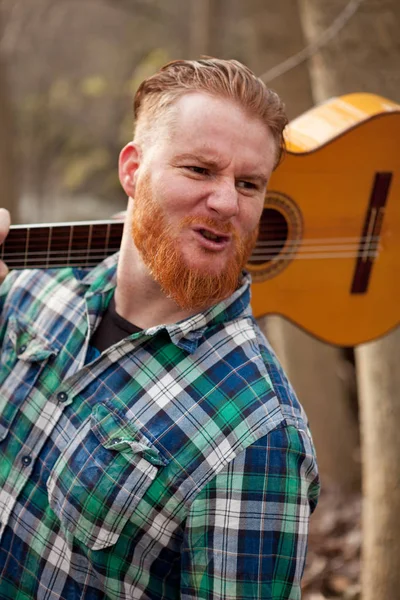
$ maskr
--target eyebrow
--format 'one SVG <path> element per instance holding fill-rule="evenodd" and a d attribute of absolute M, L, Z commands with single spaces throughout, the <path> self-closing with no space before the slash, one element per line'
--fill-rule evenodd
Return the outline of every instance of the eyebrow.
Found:
<path fill-rule="evenodd" d="M 194 154 L 192 153 L 184 153 L 175 157 L 175 160 L 189 160 L 198 161 L 207 166 L 211 168 L 217 168 L 219 165 L 218 158 L 212 158 L 211 156 L 207 156 L 199 153 Z"/>
<path fill-rule="evenodd" d="M 215 169 L 219 167 L 218 158 L 214 158 L 198 153 L 195 154 L 191 153 L 183 153 L 175 157 L 175 161 L 186 160 L 191 160 L 199 162 L 206 167 L 211 169 Z M 240 176 L 240 179 L 246 179 L 255 181 L 259 181 L 262 185 L 267 185 L 269 178 L 266 174 L 262 172 L 257 172 L 255 171 L 250 174 L 244 174 Z"/>

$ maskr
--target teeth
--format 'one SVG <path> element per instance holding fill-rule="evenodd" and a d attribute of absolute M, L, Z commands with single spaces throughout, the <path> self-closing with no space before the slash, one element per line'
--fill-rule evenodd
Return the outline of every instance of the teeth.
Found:
<path fill-rule="evenodd" d="M 206 238 L 214 241 L 219 239 L 219 236 L 216 235 L 211 232 L 204 230 L 202 230 L 202 235 Z"/>

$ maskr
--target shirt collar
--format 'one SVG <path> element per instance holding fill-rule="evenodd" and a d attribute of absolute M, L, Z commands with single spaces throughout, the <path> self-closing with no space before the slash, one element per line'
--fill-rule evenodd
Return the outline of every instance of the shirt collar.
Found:
<path fill-rule="evenodd" d="M 177 323 L 168 325 L 161 325 L 147 330 L 147 333 L 155 333 L 161 329 L 166 329 L 172 342 L 179 347 L 184 349 L 190 353 L 196 350 L 205 330 L 218 325 L 222 323 L 236 319 L 239 315 L 243 316 L 251 314 L 250 304 L 250 286 L 251 280 L 250 276 L 247 272 L 243 272 L 240 286 L 231 296 L 206 310 Z"/>
<path fill-rule="evenodd" d="M 240 286 L 231 296 L 207 309 L 177 323 L 165 325 L 161 324 L 147 329 L 133 335 L 137 337 L 144 335 L 152 337 L 163 330 L 167 332 L 172 342 L 177 346 L 191 353 L 195 351 L 206 329 L 231 321 L 241 316 L 251 316 L 250 299 L 250 290 L 251 278 L 248 272 L 243 271 Z M 119 252 L 106 259 L 90 272 L 75 272 L 76 277 L 80 279 L 80 283 L 90 288 L 86 291 L 87 296 L 95 294 L 106 294 L 116 286 L 116 274 Z"/>
<path fill-rule="evenodd" d="M 117 276 L 117 267 L 119 256 L 119 251 L 104 260 L 98 265 L 87 273 L 87 269 L 74 269 L 74 276 L 79 280 L 80 284 L 88 288 L 85 295 L 91 295 L 97 293 L 106 293 L 116 286 Z"/>

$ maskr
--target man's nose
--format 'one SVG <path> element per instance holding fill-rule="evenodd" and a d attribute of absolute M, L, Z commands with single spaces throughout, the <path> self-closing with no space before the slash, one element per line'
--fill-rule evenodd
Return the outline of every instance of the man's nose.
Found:
<path fill-rule="evenodd" d="M 225 181 L 219 182 L 214 186 L 207 199 L 207 207 L 218 214 L 221 218 L 228 219 L 237 215 L 239 209 L 238 200 L 238 192 L 234 182 Z"/>

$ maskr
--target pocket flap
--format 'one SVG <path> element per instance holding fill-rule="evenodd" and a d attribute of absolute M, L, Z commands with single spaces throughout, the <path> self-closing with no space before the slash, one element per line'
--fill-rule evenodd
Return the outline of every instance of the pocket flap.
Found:
<path fill-rule="evenodd" d="M 2 355 L 7 357 L 7 353 L 6 349 L 13 352 L 17 358 L 26 362 L 40 362 L 45 360 L 58 351 L 58 348 L 53 347 L 32 327 L 30 323 L 19 317 L 11 316 L 9 320 L 5 339 L 3 347 Z"/>
<path fill-rule="evenodd" d="M 121 418 L 117 413 L 111 411 L 103 404 L 99 403 L 94 407 L 91 422 L 91 428 L 93 432 L 105 448 L 123 452 L 135 454 L 139 453 L 153 465 L 162 466 L 166 466 L 169 462 L 149 441 L 134 424 Z"/>

